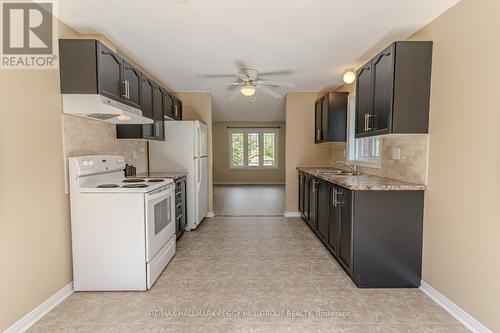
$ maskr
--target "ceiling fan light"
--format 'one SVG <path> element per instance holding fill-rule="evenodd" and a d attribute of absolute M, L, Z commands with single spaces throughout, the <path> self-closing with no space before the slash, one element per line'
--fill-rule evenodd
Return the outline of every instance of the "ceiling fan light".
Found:
<path fill-rule="evenodd" d="M 343 80 L 346 84 L 350 84 L 354 82 L 356 78 L 356 75 L 353 68 L 351 68 L 346 70 L 343 76 Z"/>
<path fill-rule="evenodd" d="M 241 95 L 242 93 L 245 96 L 249 97 L 254 95 L 256 91 L 255 87 L 251 85 L 246 85 L 240 88 Z"/>

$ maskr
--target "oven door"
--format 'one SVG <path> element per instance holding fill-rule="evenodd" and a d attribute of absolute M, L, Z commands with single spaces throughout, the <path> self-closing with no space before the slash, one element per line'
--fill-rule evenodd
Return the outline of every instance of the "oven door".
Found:
<path fill-rule="evenodd" d="M 165 246 L 171 237 L 175 235 L 175 207 L 174 184 L 170 184 L 152 192 L 146 194 L 145 200 L 146 210 L 146 261 L 150 262 L 163 246 Z"/>

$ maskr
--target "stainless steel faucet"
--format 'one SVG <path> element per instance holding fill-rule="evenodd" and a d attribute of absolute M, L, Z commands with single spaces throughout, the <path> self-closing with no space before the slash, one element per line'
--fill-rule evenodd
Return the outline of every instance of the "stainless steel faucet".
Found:
<path fill-rule="evenodd" d="M 358 169 L 358 165 L 355 163 L 352 164 L 352 166 L 349 164 L 343 161 L 337 161 L 335 162 L 346 166 L 352 170 L 354 174 L 359 174 L 358 170 L 356 169 Z"/>

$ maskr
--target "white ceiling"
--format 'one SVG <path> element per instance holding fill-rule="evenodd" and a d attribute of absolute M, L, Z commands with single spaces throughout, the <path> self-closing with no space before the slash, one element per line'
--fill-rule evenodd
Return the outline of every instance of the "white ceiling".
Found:
<path fill-rule="evenodd" d="M 394 40 L 403 39 L 415 32 L 455 4 L 458 0 L 219 0 L 64 0 L 58 2 L 60 19 L 82 33 L 98 33 L 104 35 L 175 91 L 199 91 L 208 86 L 226 82 L 234 82 L 232 78 L 206 78 L 212 74 L 236 74 L 242 65 L 262 72 L 286 70 L 292 73 L 265 77 L 272 80 L 293 81 L 297 88 L 276 89 L 284 93 L 288 91 L 317 91 L 340 85 L 344 68 L 361 65 L 373 53 Z M 224 89 L 212 90 L 215 108 L 214 119 L 218 121 L 284 121 L 284 99 L 276 99 L 258 92 L 255 99 L 241 96 L 235 101 L 228 101 L 231 91 Z"/>

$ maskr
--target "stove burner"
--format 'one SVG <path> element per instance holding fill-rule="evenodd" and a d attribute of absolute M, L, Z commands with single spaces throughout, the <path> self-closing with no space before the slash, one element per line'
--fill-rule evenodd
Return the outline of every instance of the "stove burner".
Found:
<path fill-rule="evenodd" d="M 143 179 L 136 178 L 133 178 L 129 179 L 123 180 L 124 183 L 138 183 L 146 181 Z"/>
<path fill-rule="evenodd" d="M 129 184 L 127 185 L 123 185 L 122 188 L 144 188 L 149 186 L 146 184 Z"/>
<path fill-rule="evenodd" d="M 98 185 L 97 188 L 116 188 L 120 186 L 116 184 L 104 184 L 102 185 Z"/>
<path fill-rule="evenodd" d="M 165 180 L 160 178 L 155 178 L 153 179 L 149 179 L 148 182 L 162 182 Z"/>

